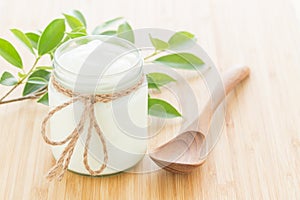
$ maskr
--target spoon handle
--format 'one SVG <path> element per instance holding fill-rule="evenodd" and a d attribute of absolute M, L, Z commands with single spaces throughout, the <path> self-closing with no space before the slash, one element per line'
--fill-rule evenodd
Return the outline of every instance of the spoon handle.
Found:
<path fill-rule="evenodd" d="M 223 78 L 224 86 L 224 87 L 226 95 L 232 90 L 242 81 L 247 77 L 249 76 L 250 72 L 250 71 L 249 67 L 245 66 L 242 67 L 234 68 L 230 70 L 226 73 L 224 75 L 224 80 Z M 217 104 L 216 106 L 218 106 Z"/>
<path fill-rule="evenodd" d="M 210 127 L 211 120 L 213 115 L 215 111 L 223 100 L 225 99 L 226 95 L 232 91 L 235 87 L 249 75 L 250 71 L 249 67 L 245 66 L 241 67 L 239 67 L 228 70 L 222 77 L 223 77 L 223 82 L 217 84 L 215 88 L 211 94 L 211 97 L 210 101 L 208 101 L 200 115 L 199 118 L 196 123 L 198 124 L 198 130 L 205 135 L 206 135 Z"/>

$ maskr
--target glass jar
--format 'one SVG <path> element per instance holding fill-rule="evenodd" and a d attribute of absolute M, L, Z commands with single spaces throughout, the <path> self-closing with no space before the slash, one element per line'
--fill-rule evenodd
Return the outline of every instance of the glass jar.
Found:
<path fill-rule="evenodd" d="M 143 79 L 143 83 L 135 90 L 130 93 L 115 100 L 106 103 L 98 102 L 94 104 L 96 120 L 102 132 L 106 142 L 108 159 L 107 166 L 100 175 L 113 174 L 130 168 L 142 159 L 147 149 L 147 100 L 148 90 L 146 78 L 144 78 L 143 69 L 143 60 L 139 51 L 133 44 L 121 38 L 106 36 L 87 36 L 68 41 L 57 49 L 54 56 L 54 69 L 53 76 L 60 85 L 77 93 L 85 95 L 94 94 L 109 94 L 127 89 L 137 84 Z M 50 137 L 55 141 L 60 141 L 66 138 L 74 129 L 78 123 L 84 107 L 82 102 L 75 102 L 55 114 L 50 121 Z M 79 173 L 89 175 L 83 163 L 83 155 L 88 126 L 89 122 L 86 120 L 83 132 L 77 142 L 68 167 L 69 170 Z M 102 143 L 93 129 L 88 154 L 88 161 L 91 169 L 98 169 L 104 161 L 104 154 L 102 150 Z M 49 85 L 49 106 L 53 108 L 70 100 L 70 98 L 56 90 L 52 85 L 53 77 Z M 66 145 L 52 146 L 52 151 L 55 158 L 58 159 L 63 151 Z"/>

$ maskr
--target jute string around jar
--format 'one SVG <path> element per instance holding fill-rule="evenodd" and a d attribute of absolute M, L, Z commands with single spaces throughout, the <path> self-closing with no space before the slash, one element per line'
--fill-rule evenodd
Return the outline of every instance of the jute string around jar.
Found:
<path fill-rule="evenodd" d="M 89 121 L 89 125 L 85 142 L 83 158 L 83 162 L 86 169 L 92 176 L 100 175 L 102 171 L 106 168 L 108 157 L 107 149 L 105 139 L 96 118 L 94 109 L 94 105 L 99 102 L 106 103 L 127 95 L 139 88 L 139 87 L 143 82 L 144 76 L 134 85 L 131 87 L 122 91 L 113 93 L 105 94 L 85 95 L 73 92 L 72 90 L 66 88 L 59 84 L 52 75 L 52 83 L 55 89 L 59 92 L 72 99 L 56 107 L 47 114 L 42 123 L 41 133 L 45 142 L 50 145 L 56 146 L 63 145 L 68 143 L 64 150 L 61 154 L 59 158 L 56 162 L 55 166 L 48 172 L 47 177 L 50 180 L 56 179 L 61 180 L 63 177 L 67 169 L 75 147 L 78 140 L 84 129 L 86 122 Z M 46 134 L 46 127 L 50 119 L 53 115 L 61 110 L 78 101 L 83 102 L 84 108 L 79 121 L 77 125 L 68 137 L 61 141 L 54 141 L 50 140 Z M 103 162 L 101 166 L 98 170 L 94 170 L 89 166 L 88 159 L 88 150 L 93 128 L 100 139 L 102 144 L 103 150 L 104 158 Z"/>

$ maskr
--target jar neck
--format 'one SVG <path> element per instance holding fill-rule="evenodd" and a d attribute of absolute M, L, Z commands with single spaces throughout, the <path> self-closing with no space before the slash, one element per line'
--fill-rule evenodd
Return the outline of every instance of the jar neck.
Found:
<path fill-rule="evenodd" d="M 90 94 L 95 94 L 93 93 L 101 94 L 110 93 L 120 91 L 129 88 L 138 82 L 142 78 L 143 74 L 143 62 L 139 63 L 139 66 L 136 67 L 128 72 L 115 75 L 107 76 L 99 74 L 100 75 L 91 76 L 78 74 L 74 74 L 66 71 L 54 63 L 54 70 L 53 74 L 55 78 L 62 86 L 72 90 L 77 93 Z"/>
<path fill-rule="evenodd" d="M 89 36 L 69 41 L 59 47 L 55 53 L 54 60 L 54 70 L 53 74 L 58 83 L 65 87 L 74 91 L 74 92 L 86 94 L 96 94 L 110 93 L 126 89 L 137 83 L 143 77 L 143 59 L 142 59 L 139 51 L 130 43 L 122 39 L 94 36 Z M 82 46 L 81 40 L 93 42 L 96 40 L 101 40 L 101 45 L 93 47 L 88 43 L 84 43 Z M 122 69 L 124 64 L 125 70 Z"/>

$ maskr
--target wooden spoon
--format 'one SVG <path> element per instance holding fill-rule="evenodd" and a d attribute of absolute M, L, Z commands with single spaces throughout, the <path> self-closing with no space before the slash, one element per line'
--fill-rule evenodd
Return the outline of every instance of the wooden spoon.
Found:
<path fill-rule="evenodd" d="M 250 71 L 249 67 L 239 67 L 228 71 L 223 78 L 223 83 L 218 83 L 211 96 L 214 97 L 213 101 L 209 101 L 204 108 L 198 119 L 193 122 L 185 131 L 163 145 L 153 150 L 150 154 L 150 158 L 159 166 L 163 168 L 168 171 L 176 173 L 188 173 L 202 164 L 207 158 L 208 153 L 202 157 L 200 153 L 205 146 L 205 133 L 207 133 L 209 129 L 211 120 L 214 113 L 217 108 L 224 99 L 227 94 L 232 90 L 243 80 L 249 75 Z M 198 131 L 194 130 L 195 124 L 198 125 Z"/>

